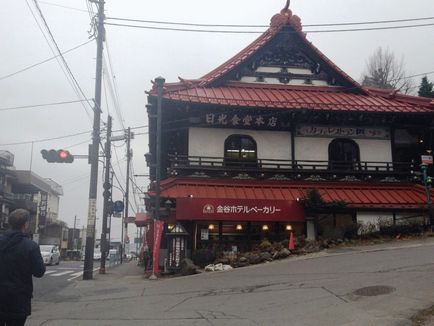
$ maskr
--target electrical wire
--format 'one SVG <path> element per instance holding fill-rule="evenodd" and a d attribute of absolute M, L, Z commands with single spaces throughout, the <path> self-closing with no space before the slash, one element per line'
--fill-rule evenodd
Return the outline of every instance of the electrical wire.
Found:
<path fill-rule="evenodd" d="M 26 0 L 26 3 L 39 28 L 43 35 L 50 49 L 55 56 L 57 51 L 56 59 L 71 86 L 79 99 L 88 99 L 87 98 L 77 81 L 61 51 L 57 43 L 39 6 L 37 0 L 33 0 L 38 13 L 53 44 L 55 49 L 53 47 L 48 39 L 28 2 L 28 0 Z M 91 120 L 90 113 L 82 101 L 82 105 L 86 112 L 88 116 L 89 120 Z M 87 100 L 87 103 L 90 107 L 92 111 L 93 108 L 89 101 Z"/>
<path fill-rule="evenodd" d="M 115 109 L 117 113 L 119 121 L 123 129 L 124 128 L 125 130 L 124 120 L 122 115 L 121 104 L 116 80 L 116 76 L 114 72 L 111 56 L 110 52 L 111 53 L 107 37 L 105 38 L 106 48 L 106 52 L 108 60 L 108 68 L 105 60 L 104 62 L 113 83 L 114 84 L 110 87 L 112 94 L 113 98 L 113 102 L 115 106 Z"/>
<path fill-rule="evenodd" d="M 26 67 L 19 70 L 15 72 L 0 77 L 0 80 L 3 80 L 21 73 L 38 66 L 57 58 L 60 57 L 60 53 L 49 58 L 39 62 Z M 92 38 L 91 39 L 83 43 L 63 52 L 62 51 L 62 55 L 66 54 L 84 46 L 94 41 L 96 39 Z"/>
<path fill-rule="evenodd" d="M 200 29 L 178 28 L 162 27 L 148 26 L 127 24 L 109 23 L 108 22 L 104 24 L 107 25 L 122 27 L 126 27 L 143 29 L 168 31 L 187 32 L 211 33 L 230 34 L 261 34 L 265 32 L 263 31 L 234 30 L 220 30 Z M 317 30 L 305 30 L 302 32 L 309 33 L 326 33 L 349 32 L 369 31 L 380 30 L 400 29 L 407 28 L 412 28 L 421 27 L 434 26 L 434 23 L 426 23 L 428 24 L 405 25 L 398 26 L 376 27 L 366 28 L 344 29 Z M 291 34 L 298 33 L 297 31 L 285 31 L 281 33 L 287 34 Z"/>
<path fill-rule="evenodd" d="M 138 22 L 154 24 L 171 25 L 185 26 L 206 27 L 216 27 L 239 28 L 237 27 L 246 28 L 266 28 L 270 25 L 257 25 L 235 24 L 217 24 L 195 23 L 178 22 L 168 21 L 144 20 L 139 19 L 135 19 L 116 17 L 106 17 L 107 20 L 127 21 L 132 22 Z M 316 27 L 339 26 L 357 25 L 378 24 L 396 23 L 403 22 L 419 21 L 428 20 L 433 20 L 434 17 L 422 17 L 420 18 L 414 18 L 402 19 L 388 20 L 357 22 L 332 23 L 316 24 L 303 24 L 303 27 Z"/>
<path fill-rule="evenodd" d="M 21 145 L 25 145 L 33 143 L 45 142 L 46 141 L 62 139 L 73 137 L 80 135 L 82 135 L 88 133 L 92 133 L 92 130 L 87 130 L 89 131 L 85 131 L 73 134 L 69 134 L 65 135 L 52 137 L 50 138 L 46 138 L 34 140 L 23 141 L 19 142 L 7 143 L 0 144 L 0 146 L 10 146 Z M 140 129 L 148 127 L 149 126 L 143 125 L 145 126 L 139 126 L 130 128 L 131 130 L 136 129 Z M 124 131 L 123 129 L 117 129 L 119 130 L 115 130 L 112 132 L 117 132 Z"/>
<path fill-rule="evenodd" d="M 12 143 L 8 143 L 0 144 L 0 146 L 10 146 L 28 144 L 33 143 L 37 143 L 49 141 L 54 140 L 63 139 L 77 136 L 90 133 L 92 132 L 90 129 L 89 131 L 85 131 L 73 134 L 69 134 L 67 135 L 54 137 L 41 139 L 28 141 L 16 142 Z"/>
<path fill-rule="evenodd" d="M 67 9 L 76 10 L 74 11 L 86 12 L 86 13 L 89 11 L 82 9 L 76 8 L 68 6 L 61 5 L 45 1 L 43 1 L 39 0 L 39 2 L 44 4 L 47 5 L 59 7 Z"/>
<path fill-rule="evenodd" d="M 125 191 L 120 182 L 117 175 L 116 174 L 114 170 L 112 170 L 113 172 L 113 174 L 117 182 L 119 187 L 125 196 Z M 133 205 L 132 205 L 130 200 L 128 198 L 128 203 L 126 203 L 130 205 L 129 206 L 135 215 L 138 212 L 135 210 Z"/>
<path fill-rule="evenodd" d="M 4 108 L 0 108 L 0 111 L 4 111 L 17 110 L 32 108 L 38 108 L 50 106 L 62 105 L 76 103 L 85 101 L 88 99 L 83 99 L 85 100 L 75 100 L 58 102 L 50 103 L 38 104 L 21 106 L 9 107 Z"/>

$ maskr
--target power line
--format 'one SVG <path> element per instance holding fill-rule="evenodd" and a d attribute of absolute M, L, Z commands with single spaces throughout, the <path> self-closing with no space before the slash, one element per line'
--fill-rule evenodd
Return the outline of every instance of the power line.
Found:
<path fill-rule="evenodd" d="M 434 71 L 430 71 L 430 72 L 423 73 L 407 76 L 405 76 L 403 77 L 390 80 L 390 82 L 395 81 L 404 80 L 402 79 L 407 79 L 415 77 L 423 76 L 427 75 L 434 74 Z"/>
<path fill-rule="evenodd" d="M 49 35 L 52 42 L 56 50 L 54 50 L 43 30 L 41 26 L 27 0 L 26 3 L 41 32 L 54 56 L 57 50 L 56 60 L 61 68 L 62 71 L 79 99 L 81 99 L 80 92 L 83 96 L 83 98 L 87 98 L 81 88 L 63 56 L 57 43 L 39 6 L 37 0 L 33 0 L 33 1 L 46 30 Z M 90 120 L 90 114 L 86 106 L 82 103 L 83 108 L 84 108 Z M 89 101 L 86 101 L 92 110 L 93 108 Z M 58 61 L 60 57 L 61 61 Z"/>
<path fill-rule="evenodd" d="M 1 111 L 18 110 L 32 108 L 38 108 L 50 106 L 62 105 L 76 103 L 86 101 L 89 99 L 85 99 L 83 100 L 75 100 L 58 102 L 41 104 L 28 105 L 22 106 L 9 107 L 5 108 L 0 108 L 0 112 Z"/>
<path fill-rule="evenodd" d="M 37 143 L 49 141 L 54 140 L 63 139 L 77 136 L 90 133 L 93 131 L 89 130 L 87 131 L 85 131 L 77 133 L 54 137 L 41 139 L 28 141 L 16 142 L 12 143 L 8 143 L 0 144 L 0 146 L 5 146 L 20 145 L 33 143 Z"/>
<path fill-rule="evenodd" d="M 19 70 L 13 73 L 3 76 L 0 77 L 0 80 L 2 80 L 16 75 L 43 64 L 59 57 L 61 55 L 59 54 L 39 62 L 26 67 Z M 73 51 L 77 49 L 94 41 L 94 38 L 91 38 L 91 39 L 81 44 L 63 52 L 62 53 L 63 55 Z"/>
<path fill-rule="evenodd" d="M 198 29 L 179 28 L 159 27 L 152 26 L 134 25 L 128 24 L 106 23 L 106 25 L 144 29 L 155 30 L 173 31 L 182 32 L 190 32 L 209 33 L 232 34 L 261 34 L 265 31 L 258 31 L 236 30 L 220 30 Z M 425 24 L 407 25 L 395 26 L 379 27 L 348 29 L 341 29 L 319 30 L 306 30 L 302 32 L 309 33 L 326 33 L 349 32 L 369 31 L 380 30 L 401 29 L 408 28 L 425 27 L 430 26 L 434 26 L 434 23 L 429 23 Z M 299 32 L 293 31 L 286 31 L 281 33 L 290 34 L 297 33 Z"/>
<path fill-rule="evenodd" d="M 77 8 L 68 6 L 61 5 L 45 1 L 39 1 L 39 2 L 47 5 L 59 7 L 72 10 L 83 12 L 86 12 L 87 14 L 87 10 Z"/>
<path fill-rule="evenodd" d="M 139 19 L 135 19 L 116 17 L 106 17 L 107 20 L 127 21 L 134 22 L 138 22 L 154 24 L 173 25 L 184 26 L 207 27 L 219 27 L 236 28 L 240 27 L 245 28 L 266 28 L 270 25 L 257 25 L 235 24 L 217 24 L 195 23 L 178 22 L 168 21 L 144 20 Z M 426 20 L 430 20 L 434 19 L 434 17 L 423 17 L 419 18 L 414 18 L 402 19 L 388 20 L 357 22 L 330 23 L 316 24 L 303 24 L 303 27 L 316 27 L 339 26 L 357 25 L 378 24 L 397 23 L 402 22 L 421 21 Z"/>

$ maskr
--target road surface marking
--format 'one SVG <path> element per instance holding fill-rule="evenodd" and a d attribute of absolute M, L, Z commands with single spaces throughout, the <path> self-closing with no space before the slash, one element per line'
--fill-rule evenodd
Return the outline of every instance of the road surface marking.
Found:
<path fill-rule="evenodd" d="M 72 280 L 82 276 L 83 274 L 82 270 L 81 272 L 77 273 L 75 273 L 69 276 L 75 275 L 77 275 L 72 277 L 68 279 L 66 280 L 68 281 L 72 281 Z M 99 267 L 94 269 L 93 270 L 94 273 L 96 271 L 99 270 Z"/>
<path fill-rule="evenodd" d="M 58 273 L 49 275 L 52 276 L 60 276 L 72 273 L 75 271 L 72 270 L 67 270 L 69 271 L 65 271 Z"/>
<path fill-rule="evenodd" d="M 56 272 L 56 270 L 47 270 L 45 273 L 45 275 L 50 274 Z"/>

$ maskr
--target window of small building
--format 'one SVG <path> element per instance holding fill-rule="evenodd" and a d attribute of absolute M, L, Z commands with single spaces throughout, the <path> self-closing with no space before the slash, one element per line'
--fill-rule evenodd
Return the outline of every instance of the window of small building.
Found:
<path fill-rule="evenodd" d="M 354 140 L 348 139 L 334 139 L 329 146 L 329 163 L 330 169 L 339 170 L 356 170 L 360 161 L 360 153 L 358 144 Z"/>
<path fill-rule="evenodd" d="M 257 157 L 257 147 L 256 143 L 252 137 L 245 135 L 231 135 L 226 139 L 224 147 L 224 156 L 226 165 L 231 164 L 232 165 L 240 164 L 241 166 L 245 165 L 242 163 L 256 163 Z"/>

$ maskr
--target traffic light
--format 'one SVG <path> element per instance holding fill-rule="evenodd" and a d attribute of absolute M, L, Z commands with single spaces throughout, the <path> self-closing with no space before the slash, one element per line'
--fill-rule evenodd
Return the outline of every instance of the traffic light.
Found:
<path fill-rule="evenodd" d="M 61 149 L 59 150 L 50 149 L 52 150 L 45 150 L 45 149 L 41 151 L 42 157 L 50 163 L 71 163 L 74 161 L 74 157 L 69 151 Z"/>

